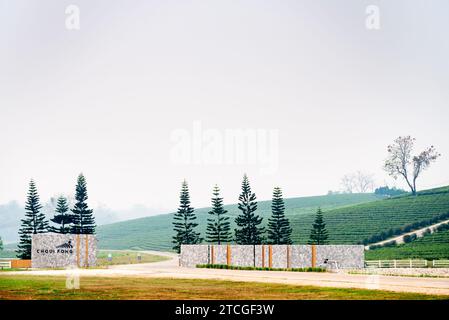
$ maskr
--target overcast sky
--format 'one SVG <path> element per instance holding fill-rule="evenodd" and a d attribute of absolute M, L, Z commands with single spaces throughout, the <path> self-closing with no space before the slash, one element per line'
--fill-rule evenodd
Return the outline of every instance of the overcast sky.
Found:
<path fill-rule="evenodd" d="M 361 170 L 375 175 L 377 183 L 392 182 L 381 169 L 387 147 L 399 134 L 417 137 L 417 149 L 433 144 L 443 155 L 419 181 L 418 188 L 449 184 L 449 76 L 449 1 L 343 1 L 250 1 L 48 1 L 0 0 L 0 203 L 25 200 L 29 178 L 35 178 L 42 200 L 59 193 L 73 194 L 77 174 L 83 172 L 87 178 L 90 200 L 93 206 L 101 204 L 118 209 L 140 204 L 163 211 L 177 207 L 180 184 L 184 177 L 190 183 L 192 202 L 195 207 L 208 206 L 213 184 L 220 184 L 226 204 L 237 202 L 242 175 L 246 172 L 259 199 L 270 199 L 273 186 L 281 186 L 286 197 L 322 194 L 340 188 L 341 177 L 346 173 Z M 247 159 L 223 161 L 229 153 L 240 154 L 226 138 L 241 129 L 258 138 Z M 72 3 L 80 9 L 80 30 L 69 30 L 66 25 L 66 9 Z M 380 29 L 367 29 L 367 5 L 377 5 L 380 11 Z"/>

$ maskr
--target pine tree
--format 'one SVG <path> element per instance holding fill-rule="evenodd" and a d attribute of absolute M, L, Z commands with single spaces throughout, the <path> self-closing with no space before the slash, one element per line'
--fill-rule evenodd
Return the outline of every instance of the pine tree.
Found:
<path fill-rule="evenodd" d="M 240 215 L 236 217 L 235 222 L 240 229 L 235 229 L 235 239 L 238 244 L 247 245 L 254 245 L 262 243 L 263 239 L 264 227 L 258 227 L 262 222 L 263 218 L 254 213 L 257 209 L 256 195 L 251 192 L 251 188 L 246 173 L 243 178 L 242 187 L 242 191 L 239 197 L 239 202 L 238 207 L 241 211 Z"/>
<path fill-rule="evenodd" d="M 46 233 L 48 230 L 48 221 L 47 221 L 44 213 L 40 212 L 42 206 L 40 203 L 39 197 L 35 183 L 32 179 L 29 184 L 29 188 L 26 205 L 25 206 L 25 218 L 21 220 L 21 226 L 19 230 L 19 241 L 17 253 L 17 257 L 21 259 L 31 259 L 31 246 L 32 234 Z"/>
<path fill-rule="evenodd" d="M 190 198 L 188 186 L 187 182 L 183 180 L 180 196 L 180 205 L 177 211 L 174 215 L 174 219 L 173 223 L 175 235 L 172 242 L 174 243 L 173 249 L 180 253 L 181 244 L 197 244 L 201 242 L 200 233 L 195 232 L 194 228 L 198 227 L 198 223 L 194 222 L 196 220 L 196 216 L 194 213 L 194 208 L 190 206 Z"/>
<path fill-rule="evenodd" d="M 309 244 L 323 245 L 328 243 L 327 238 L 328 240 L 328 233 L 326 229 L 326 225 L 323 218 L 323 213 L 321 209 L 322 208 L 318 208 L 316 215 L 315 221 L 314 221 L 310 236 L 308 243 Z"/>
<path fill-rule="evenodd" d="M 220 244 L 224 242 L 230 242 L 231 240 L 230 226 L 229 217 L 225 216 L 227 212 L 223 206 L 223 198 L 220 197 L 220 191 L 218 186 L 216 185 L 213 190 L 212 209 L 209 213 L 211 217 L 207 219 L 208 223 L 207 225 L 206 238 L 208 242 L 213 243 Z"/>
<path fill-rule="evenodd" d="M 70 233 L 71 229 L 70 225 L 73 221 L 73 216 L 69 212 L 69 208 L 66 197 L 61 196 L 57 199 L 57 203 L 54 217 L 50 220 L 54 223 L 60 226 L 51 226 L 50 231 L 52 232 L 64 234 Z"/>
<path fill-rule="evenodd" d="M 3 249 L 3 242 L 1 236 L 0 238 L 0 251 L 4 250 Z"/>
<path fill-rule="evenodd" d="M 292 230 L 290 226 L 289 220 L 286 218 L 284 213 L 285 209 L 284 201 L 282 195 L 282 191 L 280 187 L 275 187 L 273 192 L 272 205 L 272 216 L 268 220 L 268 237 L 269 243 L 274 244 L 292 244 L 291 236 Z"/>
<path fill-rule="evenodd" d="M 87 185 L 86 180 L 83 174 L 79 174 L 77 181 L 76 192 L 75 198 L 76 202 L 73 209 L 71 210 L 73 214 L 72 216 L 73 220 L 72 219 L 71 233 L 76 234 L 95 234 L 95 227 L 96 229 L 95 221 L 93 215 L 93 210 L 88 208 L 88 204 L 86 202 L 88 198 L 87 191 Z"/>

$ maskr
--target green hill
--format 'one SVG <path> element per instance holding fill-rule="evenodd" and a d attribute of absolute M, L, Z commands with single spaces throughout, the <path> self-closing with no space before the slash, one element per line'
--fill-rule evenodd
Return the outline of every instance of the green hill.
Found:
<path fill-rule="evenodd" d="M 414 223 L 421 223 L 425 220 L 436 219 L 449 213 L 449 187 L 422 191 L 417 196 L 405 195 L 381 200 L 372 194 L 350 194 L 295 198 L 286 199 L 286 215 L 290 219 L 293 229 L 292 237 L 295 243 L 307 243 L 317 207 L 321 207 L 324 211 L 324 217 L 330 236 L 330 244 L 354 244 L 374 235 L 396 228 L 401 228 Z M 136 248 L 160 250 L 171 250 L 172 222 L 172 214 L 166 214 L 100 226 L 97 230 L 101 248 L 112 248 L 121 249 Z M 203 208 L 196 210 L 200 226 L 199 230 L 204 234 L 208 208 Z M 265 224 L 270 213 L 270 201 L 259 202 L 258 212 L 264 217 Z M 238 213 L 236 205 L 226 206 L 232 221 Z"/>
<path fill-rule="evenodd" d="M 368 260 L 381 260 L 404 259 L 425 259 L 430 260 L 445 259 L 449 259 L 449 230 L 443 230 L 445 231 L 440 231 L 430 234 L 411 242 L 392 247 L 388 247 L 371 250 L 368 250 L 365 254 L 365 258 Z"/>
<path fill-rule="evenodd" d="M 99 241 L 100 248 L 117 249 L 137 249 L 170 250 L 172 246 L 171 240 L 172 234 L 172 214 L 164 214 L 149 217 L 131 220 L 105 225 L 99 226 L 97 230 Z M 297 230 L 294 230 L 294 240 L 307 239 L 312 219 L 316 210 L 320 206 L 325 210 L 344 207 L 350 205 L 378 200 L 379 198 L 373 194 L 336 194 L 332 195 L 293 198 L 285 199 L 286 209 L 286 215 L 291 219 L 295 226 L 302 226 L 302 220 L 307 219 L 307 225 L 302 230 L 305 234 L 298 235 Z M 195 210 L 200 225 L 199 230 L 204 234 L 209 207 Z M 271 212 L 271 201 L 262 201 L 258 203 L 258 211 L 264 218 L 265 223 Z M 239 213 L 236 205 L 227 205 L 228 214 L 233 222 L 235 216 Z"/>
<path fill-rule="evenodd" d="M 403 195 L 387 199 L 332 210 L 325 213 L 325 218 L 332 243 L 357 243 L 367 238 L 382 232 L 387 232 L 392 229 L 404 227 L 413 223 L 417 223 L 444 215 L 449 214 L 449 189 L 446 187 L 419 192 L 417 196 L 407 195 Z M 301 224 L 295 228 L 300 231 L 300 235 L 303 235 L 305 230 L 310 226 L 312 216 L 307 219 L 303 219 Z M 304 241 L 307 239 L 301 236 L 299 241 Z"/>

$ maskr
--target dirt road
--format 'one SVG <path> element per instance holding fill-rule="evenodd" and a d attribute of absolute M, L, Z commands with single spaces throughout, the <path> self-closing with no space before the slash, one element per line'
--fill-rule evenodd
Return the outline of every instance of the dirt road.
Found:
<path fill-rule="evenodd" d="M 149 251 L 144 251 L 148 253 L 162 255 L 173 258 L 169 260 L 153 263 L 111 266 L 107 269 L 85 269 L 63 270 L 38 270 L 2 273 L 10 275 L 60 275 L 77 274 L 81 277 L 95 276 L 116 277 L 122 276 L 131 277 L 156 277 L 202 279 L 214 279 L 236 281 L 259 282 L 295 285 L 303 285 L 344 288 L 378 289 L 401 292 L 408 292 L 449 295 L 449 278 L 426 278 L 412 277 L 350 274 L 342 273 L 315 273 L 264 271 L 254 271 L 186 268 L 178 267 L 178 257 L 174 254 Z"/>
<path fill-rule="evenodd" d="M 365 250 L 370 250 L 370 246 L 377 245 L 384 245 L 390 242 L 395 240 L 396 244 L 400 244 L 404 243 L 403 236 L 408 235 L 416 234 L 417 238 L 419 238 L 423 237 L 426 231 L 426 230 L 430 230 L 431 233 L 435 232 L 436 229 L 440 226 L 444 224 L 448 224 L 449 223 L 449 219 L 448 219 L 423 228 L 405 233 L 398 236 L 394 236 L 394 237 L 365 246 Z"/>

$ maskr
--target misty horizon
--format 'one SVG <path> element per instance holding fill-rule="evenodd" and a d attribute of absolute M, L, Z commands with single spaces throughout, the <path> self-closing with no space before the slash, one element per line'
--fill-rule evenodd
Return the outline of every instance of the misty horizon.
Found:
<path fill-rule="evenodd" d="M 449 73 L 449 46 L 445 32 L 449 27 L 446 15 L 449 3 L 438 0 L 431 5 L 418 1 L 400 1 L 379 4 L 381 14 L 379 29 L 366 28 L 366 4 L 354 0 L 347 7 L 331 1 L 294 1 L 258 3 L 251 1 L 237 5 L 225 2 L 193 3 L 135 1 L 132 5 L 123 6 L 119 1 L 77 1 L 80 25 L 78 29 L 68 29 L 67 4 L 44 1 L 33 4 L 20 1 L 1 1 L 0 56 L 0 147 L 3 155 L 0 160 L 0 204 L 25 201 L 29 180 L 34 177 L 43 203 L 57 194 L 73 194 L 77 175 L 82 171 L 87 178 L 90 206 L 123 210 L 138 205 L 168 212 L 176 210 L 182 179 L 189 181 L 192 205 L 197 208 L 209 206 L 213 185 L 219 184 L 226 205 L 237 201 L 243 174 L 247 173 L 258 200 L 270 200 L 274 186 L 282 187 L 285 198 L 325 194 L 330 190 L 340 190 L 343 175 L 359 171 L 374 175 L 376 186 L 387 185 L 407 188 L 403 181 L 390 178 L 382 168 L 388 147 L 398 136 L 410 135 L 416 138 L 416 153 L 433 144 L 442 155 L 418 180 L 418 190 L 449 185 L 448 97 Z M 238 142 L 234 137 L 241 134 L 249 139 Z"/>

